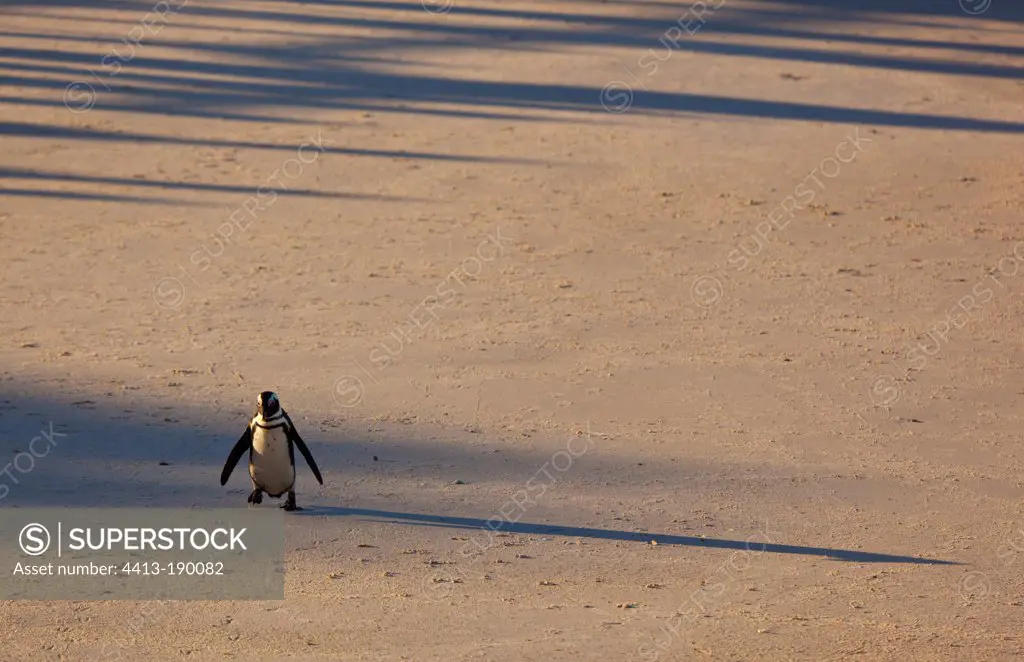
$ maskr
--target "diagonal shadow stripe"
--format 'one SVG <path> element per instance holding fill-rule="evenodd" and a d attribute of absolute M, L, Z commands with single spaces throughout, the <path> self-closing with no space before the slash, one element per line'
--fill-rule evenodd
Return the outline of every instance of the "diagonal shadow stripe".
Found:
<path fill-rule="evenodd" d="M 865 563 L 899 563 L 949 565 L 962 565 L 957 562 L 916 557 L 849 550 L 770 543 L 754 543 L 745 541 L 606 529 L 501 521 L 500 525 L 492 528 L 486 520 L 478 518 L 443 516 L 353 508 L 321 506 L 312 506 L 295 514 L 305 516 L 354 517 L 372 518 L 387 523 L 470 529 L 480 529 L 532 535 L 564 536 L 647 543 L 655 541 L 660 545 L 673 545 L 825 557 L 837 560 Z"/>

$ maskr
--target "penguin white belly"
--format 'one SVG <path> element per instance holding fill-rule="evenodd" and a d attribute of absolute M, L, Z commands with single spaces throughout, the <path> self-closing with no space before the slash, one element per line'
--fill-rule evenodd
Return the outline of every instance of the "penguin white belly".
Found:
<path fill-rule="evenodd" d="M 267 429 L 253 425 L 252 450 L 249 469 L 250 474 L 256 485 L 273 497 L 279 497 L 294 486 L 295 470 L 289 451 L 287 435 L 283 426 Z"/>

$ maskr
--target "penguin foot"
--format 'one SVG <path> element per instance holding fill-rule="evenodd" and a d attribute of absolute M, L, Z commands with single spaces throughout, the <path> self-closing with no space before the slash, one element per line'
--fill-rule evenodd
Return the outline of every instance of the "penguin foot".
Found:
<path fill-rule="evenodd" d="M 293 511 L 302 510 L 296 505 L 295 492 L 289 492 L 286 500 L 284 504 L 280 507 L 284 510 L 289 512 Z"/>
<path fill-rule="evenodd" d="M 247 497 L 247 502 L 254 505 L 258 505 L 262 503 L 262 490 L 256 489 Z"/>

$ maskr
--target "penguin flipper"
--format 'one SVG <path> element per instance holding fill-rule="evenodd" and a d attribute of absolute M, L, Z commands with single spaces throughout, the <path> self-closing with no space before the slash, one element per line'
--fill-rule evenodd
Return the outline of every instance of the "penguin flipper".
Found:
<path fill-rule="evenodd" d="M 252 431 L 251 426 L 247 426 L 243 433 L 232 449 L 222 470 L 220 481 L 221 486 L 225 485 L 233 470 L 245 452 L 251 448 L 252 442 Z"/>
<path fill-rule="evenodd" d="M 288 437 L 299 450 L 305 459 L 310 468 L 320 484 L 323 485 L 323 481 L 320 472 L 312 455 L 287 413 L 283 414 L 288 423 Z"/>

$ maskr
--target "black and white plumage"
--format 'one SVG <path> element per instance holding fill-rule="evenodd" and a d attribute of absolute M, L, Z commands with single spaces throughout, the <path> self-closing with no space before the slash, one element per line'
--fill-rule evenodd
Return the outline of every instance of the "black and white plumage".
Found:
<path fill-rule="evenodd" d="M 225 484 L 244 453 L 249 450 L 249 472 L 254 491 L 248 497 L 248 503 L 256 505 L 261 504 L 263 491 L 273 498 L 279 498 L 287 492 L 287 500 L 281 507 L 288 511 L 300 510 L 296 505 L 294 488 L 295 478 L 294 448 L 298 448 L 321 486 L 323 481 L 319 470 L 308 448 L 285 410 L 281 407 L 277 395 L 269 390 L 258 394 L 256 412 L 230 453 L 221 473 L 221 486 Z"/>

